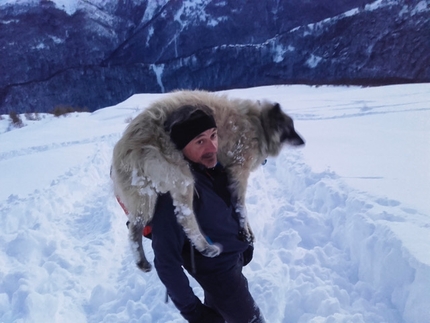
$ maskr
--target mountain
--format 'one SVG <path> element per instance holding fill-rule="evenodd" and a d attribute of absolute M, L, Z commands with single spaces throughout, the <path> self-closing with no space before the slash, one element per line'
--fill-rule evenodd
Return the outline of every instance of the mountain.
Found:
<path fill-rule="evenodd" d="M 0 70 L 0 113 L 34 111 L 50 111 L 60 105 L 93 110 L 120 102 L 135 93 L 151 93 L 171 91 L 178 88 L 215 90 L 275 84 L 299 83 L 316 84 L 348 84 L 371 85 L 430 81 L 429 1 L 407 0 L 343 0 L 324 1 L 316 0 L 231 0 L 227 1 L 199 0 L 168 1 L 108 0 L 42 1 L 28 0 L 17 2 L 0 2 Z"/>

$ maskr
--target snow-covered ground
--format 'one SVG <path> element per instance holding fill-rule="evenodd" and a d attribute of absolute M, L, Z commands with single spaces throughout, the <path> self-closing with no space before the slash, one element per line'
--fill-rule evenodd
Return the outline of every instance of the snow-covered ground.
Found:
<path fill-rule="evenodd" d="M 230 96 L 278 101 L 295 120 L 296 128 L 307 141 L 305 148 L 286 150 L 253 173 L 250 180 L 247 201 L 250 220 L 257 239 L 254 260 L 244 271 L 256 300 L 269 323 L 430 323 L 430 83 L 369 88 L 347 87 L 276 86 L 227 91 Z M 134 265 L 127 238 L 126 218 L 113 196 L 109 175 L 112 149 L 130 119 L 160 95 L 134 95 L 119 105 L 88 113 L 73 114 L 60 118 L 44 115 L 40 121 L 24 121 L 28 126 L 7 131 L 8 117 L 0 121 L 0 323 L 39 323 L 162 322 L 184 322 L 171 302 L 164 304 L 165 290 L 154 272 L 143 274 Z M 152 260 L 150 242 L 145 239 L 145 248 Z M 202 296 L 200 288 L 192 281 L 196 294 Z"/>

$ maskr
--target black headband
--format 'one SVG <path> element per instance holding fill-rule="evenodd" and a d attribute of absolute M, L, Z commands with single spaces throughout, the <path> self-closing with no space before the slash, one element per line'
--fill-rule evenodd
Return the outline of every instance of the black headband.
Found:
<path fill-rule="evenodd" d="M 207 114 L 201 110 L 197 110 L 191 114 L 188 119 L 184 120 L 183 122 L 174 124 L 171 128 L 170 135 L 171 140 L 173 141 L 178 149 L 181 150 L 192 140 L 197 136 L 203 132 L 207 130 L 212 128 L 216 128 L 216 124 L 213 116 Z"/>

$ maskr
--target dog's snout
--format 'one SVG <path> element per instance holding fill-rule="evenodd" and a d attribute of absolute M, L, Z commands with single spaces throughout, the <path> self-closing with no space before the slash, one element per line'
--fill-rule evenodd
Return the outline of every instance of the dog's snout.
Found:
<path fill-rule="evenodd" d="M 305 142 L 303 138 L 296 132 L 294 130 L 294 132 L 289 140 L 288 140 L 291 145 L 296 146 L 301 146 L 305 144 Z"/>
<path fill-rule="evenodd" d="M 281 136 L 281 142 L 294 146 L 300 146 L 305 144 L 305 142 L 303 138 L 293 129 L 288 132 L 284 132 Z"/>
<path fill-rule="evenodd" d="M 292 144 L 295 146 L 300 146 L 305 144 L 305 142 L 301 137 L 297 137 L 297 138 L 293 140 Z"/>

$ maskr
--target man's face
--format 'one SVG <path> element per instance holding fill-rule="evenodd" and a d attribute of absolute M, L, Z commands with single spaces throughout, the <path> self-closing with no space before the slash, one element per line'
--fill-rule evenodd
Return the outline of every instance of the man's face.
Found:
<path fill-rule="evenodd" d="M 197 136 L 192 140 L 184 147 L 182 151 L 185 157 L 192 161 L 203 165 L 208 168 L 216 167 L 215 166 L 217 163 L 217 155 L 218 143 L 217 128 L 212 128 L 203 132 Z"/>

